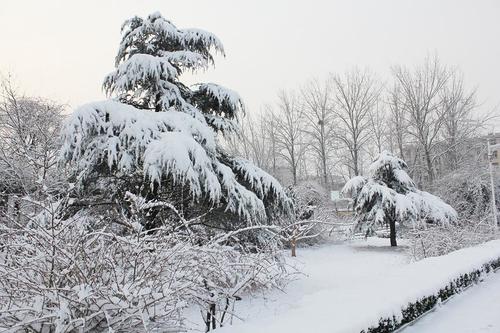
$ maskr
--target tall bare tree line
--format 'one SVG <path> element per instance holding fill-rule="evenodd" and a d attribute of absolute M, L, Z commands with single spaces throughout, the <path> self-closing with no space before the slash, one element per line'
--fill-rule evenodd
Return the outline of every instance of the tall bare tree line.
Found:
<path fill-rule="evenodd" d="M 372 71 L 355 68 L 343 74 L 330 74 L 326 80 L 312 79 L 295 91 L 283 91 L 279 93 L 276 105 L 267 107 L 261 118 L 250 121 L 242 147 L 246 145 L 262 147 L 253 156 L 245 155 L 283 181 L 294 184 L 304 179 L 313 177 L 327 188 L 349 177 L 365 173 L 366 167 L 377 154 L 384 150 L 389 150 L 407 161 L 413 176 L 424 186 L 432 186 L 436 177 L 460 167 L 471 156 L 470 151 L 476 149 L 481 131 L 491 115 L 480 114 L 476 96 L 476 89 L 468 89 L 460 71 L 444 64 L 435 56 L 426 58 L 422 64 L 413 68 L 399 65 L 391 68 L 392 79 L 384 83 Z M 263 158 L 268 162 L 259 163 Z"/>

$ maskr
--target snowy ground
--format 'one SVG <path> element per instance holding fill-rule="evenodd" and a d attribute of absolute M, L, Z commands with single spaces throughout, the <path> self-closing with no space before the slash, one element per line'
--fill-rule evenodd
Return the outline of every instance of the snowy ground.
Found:
<path fill-rule="evenodd" d="M 465 333 L 474 333 L 487 332 L 496 333 L 500 332 L 500 272 L 490 276 L 482 283 L 471 288 L 456 296 L 445 304 L 415 323 L 414 325 L 404 329 L 402 333 L 427 333 L 442 332 Z"/>
<path fill-rule="evenodd" d="M 243 318 L 233 320 L 233 325 L 217 329 L 218 333 L 300 333 L 304 332 L 327 333 L 348 333 L 357 332 L 377 324 L 380 318 L 398 314 L 403 306 L 424 296 L 434 294 L 451 280 L 474 269 L 480 268 L 482 264 L 500 256 L 500 241 L 493 241 L 474 248 L 464 249 L 442 257 L 430 258 L 411 264 L 402 247 L 395 249 L 388 246 L 388 239 L 370 239 L 366 241 L 360 240 L 348 243 L 303 249 L 298 249 L 298 258 L 289 260 L 291 264 L 298 266 L 305 275 L 299 277 L 286 288 L 285 292 L 273 291 L 259 298 L 245 299 L 237 303 L 236 313 Z M 198 312 L 196 321 L 200 321 L 201 317 Z M 445 330 L 432 330 L 436 332 L 449 332 Z M 203 330 L 201 322 L 198 331 Z"/>
<path fill-rule="evenodd" d="M 246 299 L 237 303 L 236 313 L 244 316 L 244 323 L 234 318 L 233 326 L 220 329 L 216 332 L 226 333 L 267 332 L 271 333 L 318 332 L 352 332 L 350 325 L 358 316 L 356 308 L 367 301 L 367 295 L 383 294 L 383 290 L 378 290 L 386 275 L 396 271 L 400 267 L 408 262 L 403 246 L 396 249 L 390 248 L 388 239 L 359 240 L 346 244 L 331 245 L 308 248 L 298 248 L 297 253 L 298 257 L 290 260 L 290 264 L 298 267 L 305 274 L 298 277 L 286 288 L 285 292 L 275 291 L 254 299 Z"/>

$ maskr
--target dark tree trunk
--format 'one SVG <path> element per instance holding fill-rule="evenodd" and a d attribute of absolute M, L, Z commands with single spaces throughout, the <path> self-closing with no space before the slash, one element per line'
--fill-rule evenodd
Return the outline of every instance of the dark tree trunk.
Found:
<path fill-rule="evenodd" d="M 393 219 L 391 219 L 390 223 L 389 221 L 390 229 L 390 240 L 391 246 L 397 246 L 396 233 L 396 229 L 395 220 Z"/>
<path fill-rule="evenodd" d="M 157 93 L 155 97 L 155 112 L 161 112 L 162 110 L 162 106 L 160 102 L 161 98 L 161 97 L 160 93 Z"/>
<path fill-rule="evenodd" d="M 434 178 L 434 172 L 432 162 L 431 154 L 429 150 L 430 149 L 425 148 L 425 152 L 424 153 L 426 161 L 429 184 L 433 184 Z"/>
<path fill-rule="evenodd" d="M 209 308 L 206 315 L 206 323 L 205 321 L 206 327 L 206 332 L 208 332 L 211 330 L 215 330 L 216 328 L 216 306 L 214 303 L 210 303 L 212 304 L 209 304 Z"/>
<path fill-rule="evenodd" d="M 296 241 L 297 240 L 293 239 L 291 241 L 291 255 L 292 257 L 296 257 Z"/>

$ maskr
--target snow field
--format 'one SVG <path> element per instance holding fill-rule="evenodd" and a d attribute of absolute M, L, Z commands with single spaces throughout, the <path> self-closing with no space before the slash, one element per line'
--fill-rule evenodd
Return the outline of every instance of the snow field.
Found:
<path fill-rule="evenodd" d="M 479 268 L 486 263 L 500 257 L 500 240 L 491 241 L 476 247 L 463 249 L 441 257 L 428 258 L 418 262 L 409 263 L 401 248 L 395 249 L 386 246 L 388 239 L 371 239 L 367 241 L 357 241 L 343 245 L 331 245 L 306 249 L 299 249 L 297 259 L 289 259 L 290 264 L 302 269 L 305 275 L 299 277 L 286 288 L 285 293 L 273 292 L 260 299 L 245 300 L 237 305 L 239 313 L 245 316 L 245 321 L 235 320 L 234 326 L 221 328 L 217 332 L 248 333 L 252 332 L 273 333 L 313 332 L 346 333 L 358 332 L 372 326 L 376 326 L 381 317 L 400 316 L 402 307 L 420 298 L 434 294 L 455 278 Z"/>

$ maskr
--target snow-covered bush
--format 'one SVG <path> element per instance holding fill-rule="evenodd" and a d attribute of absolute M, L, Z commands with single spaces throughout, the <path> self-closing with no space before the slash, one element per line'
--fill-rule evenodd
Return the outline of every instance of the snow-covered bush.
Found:
<path fill-rule="evenodd" d="M 477 160 L 471 160 L 469 164 L 453 171 L 437 180 L 434 185 L 435 192 L 454 207 L 459 215 L 461 222 L 465 222 L 476 223 L 483 218 L 489 213 L 491 213 L 491 186 L 489 172 L 487 165 L 479 156 Z"/>
<path fill-rule="evenodd" d="M 62 159 L 74 168 L 74 178 L 84 198 L 96 197 L 95 201 L 104 201 L 120 206 L 119 200 L 127 190 L 148 199 L 157 199 L 172 202 L 187 219 L 204 214 L 205 224 L 220 228 L 234 229 L 234 225 L 254 225 L 266 223 L 270 211 L 290 212 L 291 202 L 279 183 L 264 171 L 245 160 L 230 155 L 224 151 L 217 139 L 217 132 L 229 137 L 238 131 L 238 118 L 243 115 L 244 107 L 239 95 L 233 91 L 212 83 L 188 87 L 180 81 L 181 74 L 187 70 L 194 72 L 214 64 L 212 52 L 224 53 L 222 44 L 213 34 L 197 29 L 179 29 L 157 12 L 144 19 L 136 17 L 126 21 L 122 29 L 123 35 L 116 60 L 116 69 L 106 77 L 103 87 L 114 100 L 88 104 L 76 110 L 67 121 L 63 133 Z M 163 224 L 165 217 L 151 210 L 148 214 L 147 228 L 154 228 Z"/>
<path fill-rule="evenodd" d="M 410 232 L 409 234 L 411 241 L 410 254 L 415 260 L 419 260 L 423 258 L 439 256 L 467 247 L 474 246 L 500 237 L 499 232 L 491 226 L 491 218 L 487 216 L 473 223 L 462 223 L 446 226 L 434 226 L 423 229 L 417 229 Z"/>
<path fill-rule="evenodd" d="M 473 246 L 499 237 L 498 231 L 492 226 L 491 197 L 491 186 L 487 164 L 478 156 L 477 159 L 470 159 L 469 163 L 465 164 L 446 175 L 436 180 L 433 187 L 438 195 L 452 205 L 457 211 L 459 223 L 445 227 L 439 226 L 413 230 L 409 235 L 412 239 L 411 254 L 415 259 L 443 255 L 461 248 Z"/>
<path fill-rule="evenodd" d="M 405 162 L 388 152 L 382 152 L 374 162 L 369 166 L 369 177 L 358 176 L 349 180 L 343 188 L 343 192 L 352 196 L 357 217 L 356 231 L 365 231 L 367 235 L 375 230 L 376 225 L 388 225 L 390 229 L 391 246 L 396 246 L 396 225 L 402 226 L 424 226 L 428 223 L 446 225 L 456 221 L 457 215 L 454 209 L 439 198 L 427 192 L 418 190 L 412 180 L 406 172 L 407 166 Z"/>
<path fill-rule="evenodd" d="M 336 214 L 336 210 L 329 198 L 328 191 L 316 182 L 306 181 L 294 186 L 290 186 L 287 190 L 288 196 L 292 199 L 294 208 L 294 216 L 276 217 L 276 223 L 281 227 L 280 238 L 286 247 L 288 245 L 291 249 L 292 256 L 296 256 L 296 247 L 299 242 L 303 243 L 312 244 L 317 243 L 331 235 L 332 231 L 343 222 Z"/>
<path fill-rule="evenodd" d="M 210 327 L 219 326 L 228 315 L 228 305 L 255 288 L 270 288 L 283 285 L 286 273 L 282 266 L 280 257 L 271 251 L 256 253 L 246 253 L 227 246 L 226 241 L 235 234 L 215 239 L 208 244 L 200 245 L 189 243 L 182 234 L 174 234 L 167 228 L 146 231 L 135 217 L 122 216 L 122 221 L 128 232 L 118 235 L 109 228 L 95 229 L 93 221 L 82 213 L 65 220 L 60 217 L 65 215 L 63 203 L 31 203 L 40 205 L 43 213 L 27 216 L 28 224 L 17 224 L 15 219 L 8 215 L 1 218 L 10 220 L 12 226 L 0 223 L 0 277 L 0 329 L 5 330 L 27 330 L 35 332 L 71 332 L 75 331 L 96 332 L 105 330 L 134 332 L 169 331 L 175 332 L 183 329 L 183 310 L 190 304 L 198 304 L 210 314 L 206 319 Z"/>

